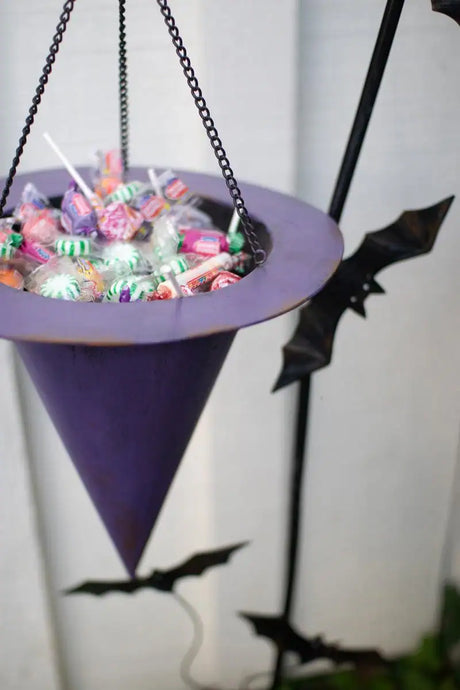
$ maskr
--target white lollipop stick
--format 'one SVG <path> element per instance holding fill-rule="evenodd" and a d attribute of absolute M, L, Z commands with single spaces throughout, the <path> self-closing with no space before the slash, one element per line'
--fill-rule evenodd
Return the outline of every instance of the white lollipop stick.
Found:
<path fill-rule="evenodd" d="M 183 297 L 183 293 L 181 288 L 177 280 L 176 276 L 174 272 L 171 268 L 167 267 L 169 268 L 169 279 L 174 289 L 178 298 L 182 298 Z"/>
<path fill-rule="evenodd" d="M 236 209 L 235 209 L 232 216 L 230 224 L 227 231 L 229 236 L 231 236 L 235 234 L 238 228 L 240 222 L 240 218 Z"/>
<path fill-rule="evenodd" d="M 78 185 L 87 199 L 92 204 L 97 203 L 101 206 L 101 202 L 99 198 L 90 188 L 85 182 L 78 172 L 62 152 L 47 132 L 42 135 L 47 142 L 59 158 L 70 175 Z"/>
<path fill-rule="evenodd" d="M 150 168 L 149 170 L 148 168 L 148 176 L 156 196 L 163 198 L 163 195 L 161 187 L 158 178 L 154 169 Z"/>

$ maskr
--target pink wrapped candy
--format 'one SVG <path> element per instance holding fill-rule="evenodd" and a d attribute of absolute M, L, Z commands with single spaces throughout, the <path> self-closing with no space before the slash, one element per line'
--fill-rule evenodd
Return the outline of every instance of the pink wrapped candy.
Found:
<path fill-rule="evenodd" d="M 137 211 L 129 207 L 124 202 L 113 202 L 106 207 L 104 212 L 99 219 L 99 229 L 101 234 L 108 239 L 127 241 L 132 239 L 141 226 L 144 221 L 143 216 Z"/>
<path fill-rule="evenodd" d="M 215 256 L 222 252 L 236 252 L 242 249 L 245 241 L 244 236 L 240 233 L 236 233 L 230 237 L 224 233 L 216 229 L 191 228 L 181 228 L 180 233 L 180 238 L 179 251 L 182 252 L 200 254 L 204 256 Z"/>
<path fill-rule="evenodd" d="M 28 218 L 21 229 L 25 240 L 33 242 L 37 242 L 45 244 L 52 243 L 59 233 L 60 225 L 54 213 L 51 209 L 45 209 Z"/>
<path fill-rule="evenodd" d="M 222 271 L 213 281 L 211 285 L 210 291 L 213 291 L 224 288 L 228 286 L 237 283 L 242 279 L 229 271 Z"/>

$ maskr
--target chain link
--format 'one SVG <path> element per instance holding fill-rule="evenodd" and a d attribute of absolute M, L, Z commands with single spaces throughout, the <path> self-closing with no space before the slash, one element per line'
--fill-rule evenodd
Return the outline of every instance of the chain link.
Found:
<path fill-rule="evenodd" d="M 213 149 L 233 201 L 234 206 L 240 218 L 244 233 L 251 248 L 256 265 L 262 265 L 266 259 L 266 252 L 261 246 L 253 224 L 247 210 L 229 161 L 205 100 L 181 37 L 167 0 L 156 0 L 159 6 L 170 35 L 196 106 Z"/>
<path fill-rule="evenodd" d="M 126 0 L 119 0 L 119 96 L 120 118 L 120 131 L 121 151 L 124 175 L 126 175 L 129 165 L 129 118 L 128 95 L 127 55 L 126 40 Z"/>
<path fill-rule="evenodd" d="M 56 29 L 56 33 L 53 37 L 42 73 L 30 108 L 25 123 L 7 178 L 0 200 L 0 217 L 2 216 L 19 163 L 37 112 L 50 75 L 65 32 L 76 0 L 67 0 L 64 4 Z"/>

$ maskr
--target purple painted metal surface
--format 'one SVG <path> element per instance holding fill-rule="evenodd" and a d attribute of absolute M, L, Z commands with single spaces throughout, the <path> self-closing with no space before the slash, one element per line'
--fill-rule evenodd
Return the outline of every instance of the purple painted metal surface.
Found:
<path fill-rule="evenodd" d="M 15 340 L 22 358 L 129 572 L 133 574 L 182 456 L 237 330 L 289 311 L 320 290 L 339 265 L 343 249 L 341 234 L 327 215 L 291 197 L 250 185 L 241 186 L 251 216 L 267 226 L 272 245 L 267 263 L 236 284 L 219 291 L 183 299 L 149 303 L 87 304 L 48 299 L 0 285 L 0 337 Z M 14 206 L 26 181 L 32 181 L 48 196 L 61 196 L 70 178 L 63 170 L 17 176 L 9 203 Z M 199 174 L 180 173 L 192 190 L 201 195 L 230 205 L 228 191 L 222 179 Z M 132 169 L 132 178 L 146 179 L 145 169 Z M 89 169 L 81 169 L 88 180 Z"/>
<path fill-rule="evenodd" d="M 243 184 L 241 188 L 250 214 L 266 225 L 271 236 L 273 247 L 265 265 L 234 285 L 222 290 L 185 299 L 148 303 L 141 302 L 129 304 L 109 303 L 101 304 L 73 303 L 49 299 L 0 285 L 0 336 L 7 339 L 106 345 L 149 344 L 203 336 L 213 333 L 236 330 L 274 317 L 295 308 L 318 291 L 335 271 L 342 256 L 343 244 L 341 235 L 335 224 L 327 215 L 296 199 L 267 189 Z M 49 171 L 17 176 L 10 199 L 11 207 L 17 201 L 25 182 L 31 180 L 45 193 L 51 196 L 62 195 L 70 178 L 65 171 Z M 199 194 L 229 203 L 229 195 L 224 181 L 217 177 L 183 172 L 183 177 L 190 187 Z M 133 168 L 131 178 L 147 179 L 145 170 Z M 89 169 L 81 169 L 86 179 L 90 179 Z"/>
<path fill-rule="evenodd" d="M 207 337 L 153 346 L 99 347 L 22 343 L 17 345 L 21 357 L 129 573 L 133 575 L 183 454 L 232 342 L 235 333 L 230 332 Z"/>

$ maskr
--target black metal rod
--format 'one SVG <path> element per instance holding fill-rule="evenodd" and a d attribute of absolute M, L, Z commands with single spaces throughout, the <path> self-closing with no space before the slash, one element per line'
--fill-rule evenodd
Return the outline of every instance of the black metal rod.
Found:
<path fill-rule="evenodd" d="M 296 417 L 292 467 L 291 472 L 288 532 L 287 571 L 283 612 L 283 616 L 287 621 L 291 617 L 296 580 L 298 561 L 298 548 L 301 524 L 302 504 L 302 495 L 303 477 L 305 468 L 304 455 L 309 415 L 310 395 L 310 386 L 311 376 L 306 376 L 300 383 L 298 387 L 297 406 L 297 413 Z M 277 688 L 280 682 L 282 674 L 284 654 L 280 649 L 277 654 L 273 678 L 272 688 Z"/>
<path fill-rule="evenodd" d="M 120 122 L 120 145 L 124 176 L 126 176 L 129 165 L 129 115 L 128 92 L 127 52 L 126 37 L 126 0 L 119 0 L 119 100 Z"/>
<path fill-rule="evenodd" d="M 328 214 L 338 223 L 340 221 L 378 93 L 399 21 L 405 0 L 387 0 L 386 6 L 353 124 L 333 193 Z M 302 487 L 306 464 L 306 453 L 311 384 L 311 375 L 301 380 L 298 390 L 294 436 L 294 446 L 291 476 L 288 533 L 288 547 L 284 606 L 282 615 L 288 622 L 291 615 L 298 568 L 298 552 L 302 507 Z M 275 690 L 279 686 L 283 673 L 284 650 L 278 650 L 271 688 Z"/>
<path fill-rule="evenodd" d="M 362 147 L 389 56 L 405 0 L 387 0 L 383 17 L 357 110 L 332 197 L 329 209 L 329 214 L 336 222 L 340 221 Z"/>

